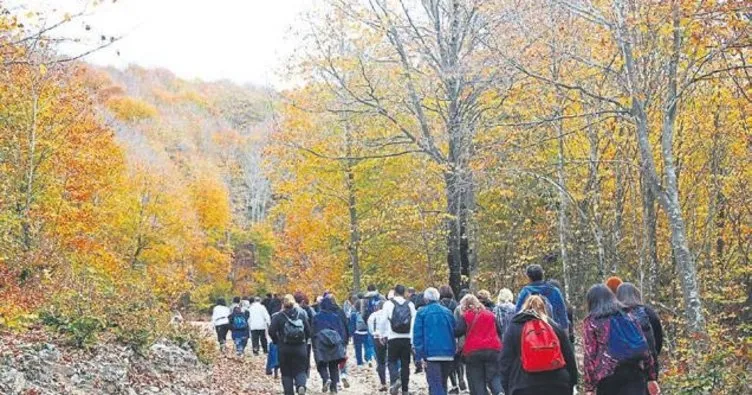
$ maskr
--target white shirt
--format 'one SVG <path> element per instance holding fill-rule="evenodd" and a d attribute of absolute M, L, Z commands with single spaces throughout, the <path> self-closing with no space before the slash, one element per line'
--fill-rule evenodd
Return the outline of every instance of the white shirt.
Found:
<path fill-rule="evenodd" d="M 229 320 L 228 318 L 231 313 L 230 309 L 227 306 L 218 305 L 213 308 L 212 322 L 215 327 L 227 324 L 229 324 Z"/>
<path fill-rule="evenodd" d="M 369 316 L 367 324 L 370 332 L 372 336 L 376 339 L 387 338 L 390 330 L 390 324 L 388 319 L 387 319 L 383 309 L 374 312 Z"/>
<path fill-rule="evenodd" d="M 413 303 L 405 300 L 402 296 L 396 296 L 391 300 L 385 302 L 382 309 L 389 325 L 388 339 L 394 339 L 403 338 L 412 339 L 412 327 L 415 319 L 416 311 L 415 307 Z M 411 313 L 411 319 L 410 330 L 406 333 L 394 333 L 391 329 L 391 320 L 393 311 L 395 306 L 395 302 L 399 304 L 408 303 Z"/>
<path fill-rule="evenodd" d="M 271 319 L 265 307 L 258 302 L 253 302 L 255 303 L 251 304 L 248 310 L 249 314 L 249 330 L 267 330 L 270 324 Z"/>

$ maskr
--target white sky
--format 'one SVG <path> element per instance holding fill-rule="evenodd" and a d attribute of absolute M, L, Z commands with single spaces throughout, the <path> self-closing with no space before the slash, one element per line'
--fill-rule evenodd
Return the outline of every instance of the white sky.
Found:
<path fill-rule="evenodd" d="M 100 34 L 111 36 L 124 35 L 123 39 L 112 46 L 88 56 L 85 60 L 100 65 L 111 65 L 122 68 L 129 64 L 165 68 L 186 79 L 199 78 L 205 80 L 229 79 L 238 83 L 250 83 L 280 87 L 285 85 L 283 74 L 285 61 L 294 50 L 298 41 L 290 31 L 302 13 L 311 9 L 315 0 L 116 0 L 103 0 L 99 6 L 92 7 L 93 0 L 5 0 L 9 7 L 45 12 L 51 21 L 59 20 L 65 12 L 74 13 L 85 8 L 93 15 L 69 24 L 64 32 L 64 36 L 86 38 L 88 47 L 97 42 Z M 86 24 L 91 25 L 91 32 L 84 29 Z"/>

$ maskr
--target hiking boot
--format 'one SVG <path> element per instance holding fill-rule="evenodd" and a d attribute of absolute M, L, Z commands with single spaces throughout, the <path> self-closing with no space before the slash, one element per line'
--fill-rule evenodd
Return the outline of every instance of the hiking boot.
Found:
<path fill-rule="evenodd" d="M 297 389 L 297 395 L 305 395 L 306 393 L 306 387 L 302 386 L 299 386 Z"/>
<path fill-rule="evenodd" d="M 331 384 L 331 380 L 327 380 L 323 383 L 322 388 L 322 393 L 326 393 L 329 391 Z"/>
<path fill-rule="evenodd" d="M 349 388 L 350 386 L 350 384 L 347 378 L 348 377 L 342 377 L 341 382 L 342 380 L 342 386 L 343 384 L 344 388 Z"/>

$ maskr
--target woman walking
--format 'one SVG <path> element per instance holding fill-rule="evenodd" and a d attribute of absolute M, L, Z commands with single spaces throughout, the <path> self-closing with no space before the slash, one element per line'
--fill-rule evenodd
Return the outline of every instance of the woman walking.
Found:
<path fill-rule="evenodd" d="M 224 298 L 218 298 L 212 313 L 212 320 L 218 339 L 220 350 L 224 353 L 227 335 L 230 330 L 230 324 L 229 317 L 231 313 L 230 309 L 226 305 Z"/>
<path fill-rule="evenodd" d="M 624 305 L 619 302 L 614 294 L 606 285 L 598 284 L 591 287 L 586 296 L 589 314 L 585 319 L 583 325 L 584 357 L 584 388 L 586 395 L 645 395 L 648 391 L 652 395 L 660 393 L 657 378 L 656 366 L 646 340 L 638 323 L 624 311 Z"/>
<path fill-rule="evenodd" d="M 338 389 L 339 375 L 339 363 L 346 360 L 346 348 L 348 341 L 346 320 L 342 316 L 333 299 L 329 297 L 324 297 L 320 304 L 320 310 L 313 320 L 313 349 L 318 371 L 322 378 L 323 383 L 322 392 L 326 392 L 337 393 Z"/>
<path fill-rule="evenodd" d="M 499 361 L 501 349 L 501 340 L 496 326 L 494 314 L 490 311 L 473 294 L 468 294 L 460 300 L 461 318 L 457 323 L 456 336 L 466 335 L 463 351 L 463 356 L 466 362 L 467 377 L 471 395 L 488 395 L 488 388 L 492 395 L 502 394 L 501 377 L 499 369 Z"/>
<path fill-rule="evenodd" d="M 277 346 L 282 385 L 285 395 L 304 395 L 306 392 L 307 376 L 306 372 L 310 362 L 307 355 L 306 342 L 311 337 L 311 329 L 303 313 L 298 310 L 293 296 L 288 294 L 283 297 L 282 310 L 272 316 L 269 332 L 273 344 Z"/>
<path fill-rule="evenodd" d="M 658 357 L 662 349 L 663 339 L 663 332 L 662 325 L 658 316 L 654 310 L 643 303 L 641 293 L 635 285 L 626 281 L 618 287 L 616 295 L 618 300 L 624 305 L 627 312 L 635 318 L 640 325 L 646 338 L 652 356 L 656 365 L 656 372 L 659 372 L 658 363 Z"/>
<path fill-rule="evenodd" d="M 571 395 L 578 378 L 578 374 L 574 352 L 565 332 L 549 318 L 545 302 L 540 295 L 531 295 L 525 301 L 520 312 L 514 316 L 506 329 L 503 339 L 503 350 L 501 359 L 502 379 L 505 394 L 512 395 Z"/>

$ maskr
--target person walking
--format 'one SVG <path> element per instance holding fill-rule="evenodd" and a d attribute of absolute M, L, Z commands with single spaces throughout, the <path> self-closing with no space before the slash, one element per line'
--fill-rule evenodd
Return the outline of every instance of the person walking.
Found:
<path fill-rule="evenodd" d="M 466 377 L 466 366 L 464 358 L 462 355 L 466 338 L 463 334 L 457 337 L 457 352 L 455 356 L 455 368 L 459 383 L 457 384 L 459 386 L 449 391 L 453 394 L 457 394 L 461 391 L 463 392 L 468 389 Z M 455 321 L 457 323 L 461 320 L 463 320 L 462 313 L 462 308 L 458 302 L 454 311 Z M 465 288 L 460 290 L 458 300 L 462 300 L 466 295 L 470 294 L 470 290 Z"/>
<path fill-rule="evenodd" d="M 231 314 L 231 310 L 226 305 L 225 299 L 219 298 L 216 302 L 212 312 L 212 320 L 218 340 L 221 351 L 224 353 L 227 335 L 230 330 L 230 324 L 229 317 Z"/>
<path fill-rule="evenodd" d="M 242 357 L 248 342 L 249 336 L 249 325 L 248 321 L 249 313 L 243 310 L 240 304 L 238 304 L 234 307 L 229 319 L 232 338 L 234 342 L 236 350 L 236 354 L 238 357 Z"/>
<path fill-rule="evenodd" d="M 506 329 L 503 338 L 503 349 L 500 364 L 502 372 L 502 385 L 506 395 L 571 395 L 578 379 L 578 372 L 573 348 L 567 337 L 567 333 L 557 326 L 547 315 L 546 304 L 540 295 L 531 295 L 526 299 L 521 312 L 514 316 Z"/>
<path fill-rule="evenodd" d="M 339 373 L 339 364 L 346 359 L 346 348 L 348 341 L 347 323 L 341 316 L 333 298 L 324 297 L 320 304 L 320 311 L 313 317 L 313 350 L 317 368 L 323 383 L 322 392 L 338 393 Z"/>
<path fill-rule="evenodd" d="M 560 328 L 567 332 L 570 324 L 567 317 L 567 308 L 563 297 L 560 291 L 552 285 L 544 281 L 544 271 L 542 267 L 536 263 L 527 267 L 526 274 L 530 282 L 522 288 L 518 296 L 516 307 L 516 312 L 520 312 L 523 304 L 529 295 L 540 295 L 544 297 L 548 307 L 551 312 L 550 319 L 553 319 Z"/>
<path fill-rule="evenodd" d="M 554 279 L 549 279 L 547 282 L 558 289 L 562 295 L 564 299 L 564 303 L 566 307 L 567 317 L 570 324 L 568 328 L 569 339 L 572 344 L 575 345 L 574 322 L 574 309 L 565 296 L 565 292 L 563 286 L 558 280 Z"/>
<path fill-rule="evenodd" d="M 439 303 L 440 295 L 438 289 L 430 287 L 424 291 L 423 296 L 426 304 L 417 311 L 413 326 L 413 345 L 417 360 L 421 360 L 425 364 L 426 378 L 429 388 L 429 395 L 448 395 L 447 380 L 453 367 L 454 356 L 456 349 L 456 343 L 454 334 L 455 322 L 453 312 Z"/>
<path fill-rule="evenodd" d="M 313 319 L 316 314 L 314 310 L 309 304 L 309 299 L 302 291 L 298 291 L 294 294 L 294 298 L 299 308 L 306 313 L 306 318 L 308 321 L 310 327 L 313 327 Z M 306 344 L 307 354 L 307 358 L 310 360 L 312 349 L 311 341 L 309 338 Z M 310 363 L 306 370 L 306 375 L 310 378 Z"/>
<path fill-rule="evenodd" d="M 460 366 L 461 356 L 458 352 L 460 349 L 458 340 L 455 346 L 455 354 L 453 359 L 452 366 L 449 376 L 451 387 L 448 392 L 448 394 L 459 394 L 460 391 L 464 391 L 467 389 L 464 378 L 464 369 L 460 374 Z M 448 285 L 442 285 L 439 289 L 440 299 L 439 303 L 453 313 L 456 322 L 459 316 L 454 314 L 459 304 L 456 302 L 452 288 Z"/>
<path fill-rule="evenodd" d="M 502 393 L 501 376 L 499 368 L 499 361 L 501 349 L 500 335 L 497 329 L 494 315 L 472 294 L 467 294 L 460 302 L 462 317 L 457 323 L 455 332 L 457 336 L 466 335 L 463 351 L 463 356 L 466 362 L 467 376 L 471 395 L 487 395 L 490 388 L 491 395 L 497 395 Z"/>
<path fill-rule="evenodd" d="M 380 384 L 379 392 L 387 392 L 386 377 L 386 368 L 387 346 L 389 330 L 389 321 L 384 313 L 383 306 L 385 301 L 381 300 L 374 310 L 370 315 L 367 323 L 369 330 L 369 334 L 374 340 L 377 373 L 379 378 Z"/>
<path fill-rule="evenodd" d="M 613 292 L 605 284 L 596 284 L 589 289 L 586 298 L 588 314 L 583 323 L 584 363 L 584 376 L 583 385 L 586 395 L 646 395 L 646 390 L 652 395 L 660 393 L 657 377 L 656 365 L 646 340 L 638 323 L 624 311 L 624 305 L 619 302 Z"/>
<path fill-rule="evenodd" d="M 663 340 L 663 329 L 660 319 L 655 311 L 651 308 L 643 303 L 641 293 L 637 287 L 633 284 L 628 282 L 623 282 L 617 289 L 616 295 L 618 300 L 625 306 L 625 311 L 634 317 L 640 325 L 648 343 L 656 368 L 656 372 L 660 371 L 658 364 L 658 357 L 662 350 Z"/>
<path fill-rule="evenodd" d="M 495 308 L 495 304 L 491 299 L 491 295 L 489 291 L 485 290 L 481 290 L 479 291 L 478 292 L 477 297 L 481 303 L 482 304 L 483 304 L 485 308 L 492 312 L 493 312 Z"/>
<path fill-rule="evenodd" d="M 390 395 L 397 395 L 401 386 L 402 395 L 408 395 L 410 372 L 410 362 L 412 350 L 411 343 L 412 322 L 416 314 L 415 305 L 405 298 L 406 288 L 402 285 L 396 285 L 394 289 L 394 297 L 385 303 L 383 309 L 390 326 L 387 347 L 388 364 L 390 380 Z"/>
<path fill-rule="evenodd" d="M 508 288 L 504 288 L 499 291 L 497 298 L 497 302 L 493 310 L 496 321 L 497 328 L 502 337 L 502 338 L 512 319 L 515 314 L 516 308 L 513 302 L 514 296 L 512 292 Z"/>
<path fill-rule="evenodd" d="M 369 331 L 367 323 L 362 314 L 363 308 L 361 299 L 358 299 L 351 310 L 349 318 L 349 330 L 353 337 L 353 342 L 355 350 L 356 360 L 357 366 L 362 366 L 366 363 L 371 364 L 371 360 L 373 359 L 373 347 L 370 343 Z"/>
<path fill-rule="evenodd" d="M 282 303 L 282 310 L 272 316 L 269 332 L 272 342 L 277 347 L 281 377 L 284 395 L 304 395 L 307 390 L 307 379 L 306 370 L 310 362 L 307 357 L 306 342 L 311 336 L 311 328 L 296 306 L 293 296 L 288 294 L 284 296 Z"/>
<path fill-rule="evenodd" d="M 254 355 L 259 355 L 260 350 L 263 350 L 264 355 L 268 353 L 267 337 L 266 333 L 271 323 L 271 318 L 266 308 L 261 303 L 260 298 L 254 298 L 252 303 L 248 309 L 249 317 L 249 325 L 251 333 L 252 349 Z"/>

